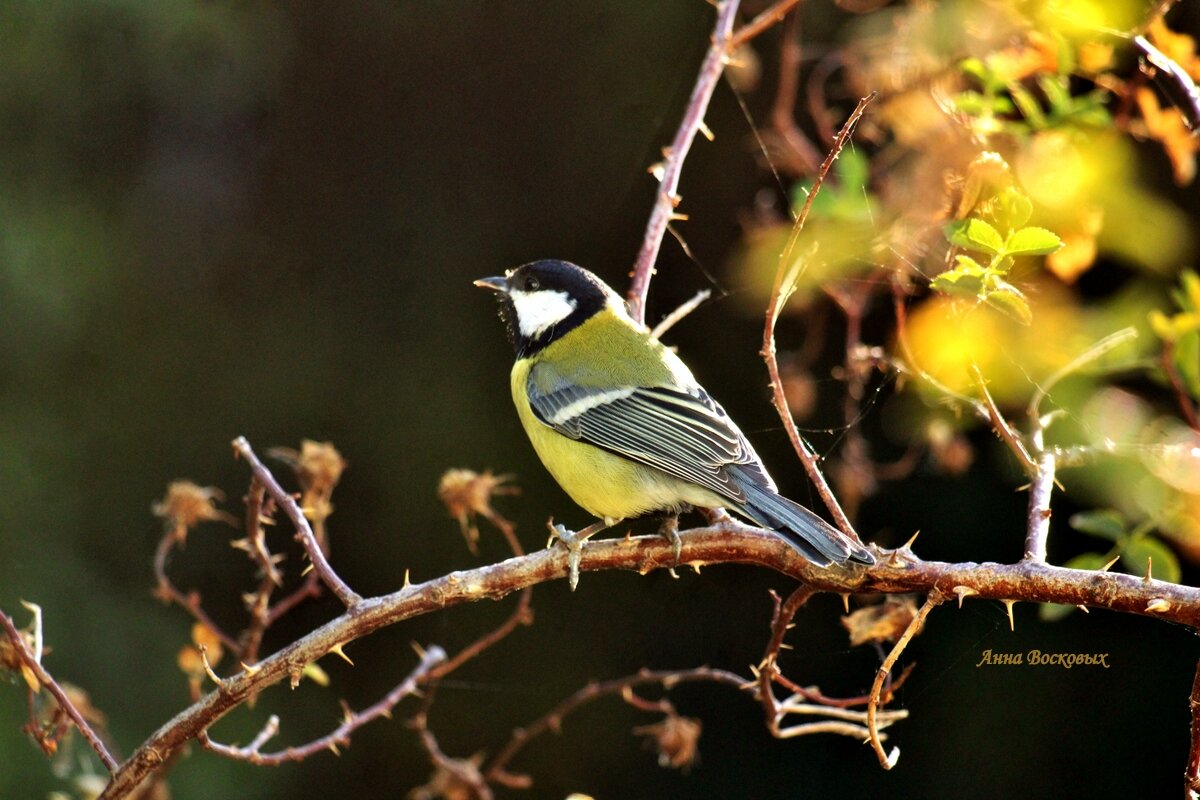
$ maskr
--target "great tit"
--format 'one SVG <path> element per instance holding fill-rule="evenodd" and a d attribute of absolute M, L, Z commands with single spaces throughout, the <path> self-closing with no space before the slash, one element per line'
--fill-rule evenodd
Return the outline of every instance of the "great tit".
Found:
<path fill-rule="evenodd" d="M 505 276 L 480 279 L 474 284 L 497 292 L 501 317 L 516 352 L 510 387 L 519 418 L 543 464 L 573 501 L 602 521 L 574 534 L 557 525 L 553 534 L 568 546 L 572 589 L 577 581 L 581 545 L 586 538 L 623 520 L 658 511 L 673 516 L 690 507 L 709 509 L 724 507 L 778 534 L 810 562 L 820 566 L 848 561 L 874 564 L 873 554 L 802 506 L 780 495 L 750 443 L 718 403 L 698 383 L 680 358 L 629 316 L 621 298 L 593 273 L 565 261 L 541 260 L 508 271 Z"/>

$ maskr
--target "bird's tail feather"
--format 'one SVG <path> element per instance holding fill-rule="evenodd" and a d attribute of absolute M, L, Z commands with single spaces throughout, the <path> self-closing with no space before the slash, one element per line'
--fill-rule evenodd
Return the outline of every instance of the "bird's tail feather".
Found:
<path fill-rule="evenodd" d="M 820 566 L 836 563 L 841 564 L 849 560 L 864 564 L 875 564 L 875 558 L 868 550 L 830 525 L 810 510 L 780 495 L 746 475 L 747 479 L 738 482 L 747 498 L 743 505 L 735 509 L 764 527 L 775 530 L 795 549 L 809 561 Z"/>

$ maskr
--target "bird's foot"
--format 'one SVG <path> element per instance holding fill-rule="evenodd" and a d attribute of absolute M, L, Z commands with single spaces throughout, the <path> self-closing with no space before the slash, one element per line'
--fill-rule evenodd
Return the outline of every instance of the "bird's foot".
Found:
<path fill-rule="evenodd" d="M 677 515 L 671 515 L 664 518 L 659 529 L 659 534 L 670 542 L 673 548 L 674 562 L 670 571 L 673 577 L 678 577 L 675 572 L 675 567 L 679 566 L 682 544 L 682 540 L 679 534 L 679 520 Z"/>
<path fill-rule="evenodd" d="M 584 542 L 595 534 L 609 527 L 614 523 L 599 522 L 585 528 L 577 533 L 567 529 L 561 524 L 555 524 L 552 520 L 547 523 L 550 533 L 546 548 L 552 547 L 556 541 L 561 543 L 566 549 L 568 554 L 569 584 L 572 591 L 577 588 L 579 577 L 579 569 Z"/>

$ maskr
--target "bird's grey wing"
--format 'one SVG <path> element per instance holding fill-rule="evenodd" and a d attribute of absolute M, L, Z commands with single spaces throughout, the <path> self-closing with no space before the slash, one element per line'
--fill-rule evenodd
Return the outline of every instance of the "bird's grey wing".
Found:
<path fill-rule="evenodd" d="M 774 488 L 751 445 L 716 402 L 699 386 L 686 390 L 657 387 L 624 387 L 606 390 L 583 387 L 560 379 L 548 384 L 531 374 L 527 386 L 531 408 L 538 420 L 572 439 L 582 441 L 708 489 L 738 505 L 746 500 L 745 492 L 728 467 L 741 464 L 737 478 L 743 482 L 748 477 L 766 487 Z"/>

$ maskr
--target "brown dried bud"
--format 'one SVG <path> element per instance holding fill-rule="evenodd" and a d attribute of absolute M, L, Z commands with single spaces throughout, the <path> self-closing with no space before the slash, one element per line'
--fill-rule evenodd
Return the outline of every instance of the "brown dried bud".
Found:
<path fill-rule="evenodd" d="M 322 443 L 306 439 L 302 441 L 301 448 L 297 461 L 297 476 L 306 489 L 324 495 L 330 493 L 340 480 L 342 475 L 348 464 L 330 441 Z"/>
<path fill-rule="evenodd" d="M 887 600 L 880 604 L 864 607 L 841 619 L 842 624 L 850 634 L 850 642 L 853 647 L 868 642 L 894 642 L 899 639 L 917 613 L 917 607 L 911 598 L 906 596 Z"/>
<path fill-rule="evenodd" d="M 482 763 L 482 756 L 477 754 L 469 759 L 446 759 L 446 763 L 438 765 L 427 783 L 411 790 L 407 796 L 410 800 L 477 800 L 479 793 L 478 787 L 487 785 L 479 769 Z"/>
<path fill-rule="evenodd" d="M 647 743 L 652 743 L 658 751 L 658 762 L 661 767 L 668 767 L 687 771 L 698 759 L 698 743 L 702 730 L 701 720 L 681 716 L 672 711 L 657 724 L 637 727 L 632 731 L 636 735 L 648 736 Z"/>
<path fill-rule="evenodd" d="M 236 519 L 226 512 L 216 508 L 215 503 L 224 499 L 224 493 L 214 487 L 202 487 L 189 481 L 174 481 L 169 486 L 163 499 L 152 506 L 152 512 L 165 521 L 168 530 L 180 542 L 184 541 L 189 530 L 204 521 L 222 521 L 232 525 L 237 525 Z"/>
<path fill-rule="evenodd" d="M 438 497 L 447 508 L 451 516 L 458 521 L 463 535 L 472 554 L 477 554 L 478 530 L 474 520 L 478 514 L 491 519 L 495 515 L 490 505 L 492 496 L 498 494 L 515 494 L 520 491 L 517 487 L 504 484 L 511 479 L 511 475 L 494 476 L 490 470 L 480 473 L 465 469 L 450 469 L 443 474 L 438 489 Z"/>

